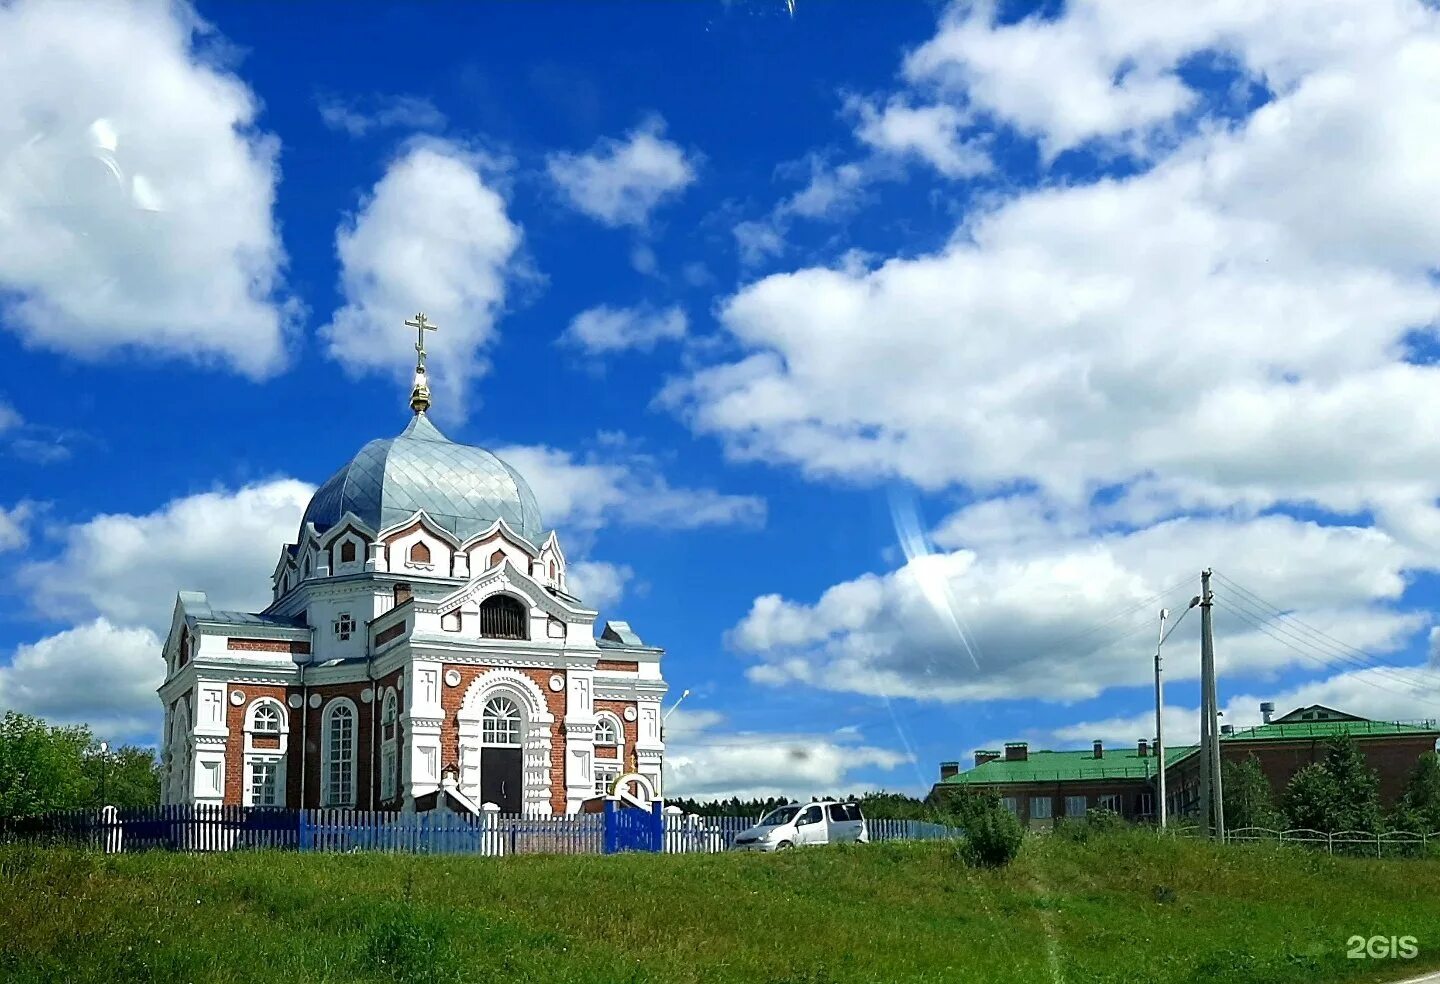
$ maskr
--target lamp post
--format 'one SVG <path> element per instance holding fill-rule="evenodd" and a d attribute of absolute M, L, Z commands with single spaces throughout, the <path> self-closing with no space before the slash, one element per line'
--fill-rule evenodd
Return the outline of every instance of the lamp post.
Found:
<path fill-rule="evenodd" d="M 106 776 L 108 756 L 108 742 L 102 740 L 98 746 L 98 751 L 100 768 L 99 798 L 101 807 L 105 806 L 106 794 Z"/>
<path fill-rule="evenodd" d="M 1160 829 L 1166 829 L 1167 822 L 1166 766 L 1162 719 L 1163 714 L 1162 658 L 1161 651 L 1164 643 L 1190 610 L 1199 605 L 1201 599 L 1196 595 L 1167 631 L 1166 622 L 1169 614 L 1168 609 L 1161 608 L 1159 615 L 1159 627 L 1154 662 L 1156 734 L 1155 748 L 1158 784 L 1157 794 L 1158 822 Z"/>

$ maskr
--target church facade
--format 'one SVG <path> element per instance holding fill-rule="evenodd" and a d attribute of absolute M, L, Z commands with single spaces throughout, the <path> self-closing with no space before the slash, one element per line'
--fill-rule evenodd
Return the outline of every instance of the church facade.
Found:
<path fill-rule="evenodd" d="M 272 602 L 258 613 L 215 610 L 202 592 L 180 592 L 164 648 L 162 762 L 164 803 L 425 810 L 443 797 L 465 809 L 492 802 L 505 814 L 573 813 L 624 774 L 639 774 L 658 796 L 661 786 L 663 650 L 646 644 L 622 621 L 596 628 L 597 613 L 567 591 L 566 558 L 554 531 L 545 532 L 534 494 L 520 473 L 490 452 L 450 441 L 430 421 L 423 346 L 424 316 L 418 316 L 421 344 L 409 424 L 399 436 L 370 442 L 316 491 L 300 522 L 295 543 L 282 545 L 272 577 Z"/>

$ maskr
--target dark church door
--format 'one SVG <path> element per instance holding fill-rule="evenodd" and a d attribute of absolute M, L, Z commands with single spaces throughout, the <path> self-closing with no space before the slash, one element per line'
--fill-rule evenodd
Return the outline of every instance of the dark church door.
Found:
<path fill-rule="evenodd" d="M 509 747 L 484 747 L 482 751 L 481 772 L 481 803 L 495 803 L 503 814 L 520 814 L 522 810 L 522 749 Z"/>

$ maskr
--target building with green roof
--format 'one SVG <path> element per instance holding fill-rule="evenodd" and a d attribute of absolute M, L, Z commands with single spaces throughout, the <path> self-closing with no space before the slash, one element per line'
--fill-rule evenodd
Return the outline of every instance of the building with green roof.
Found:
<path fill-rule="evenodd" d="M 1147 821 L 1153 818 L 1160 760 L 1151 742 L 1142 738 L 1132 746 L 1108 748 L 1097 739 L 1088 750 L 1031 750 L 1027 742 L 1010 742 L 1001 749 L 978 749 L 973 767 L 961 772 L 958 762 L 943 762 L 931 796 L 938 798 L 973 791 L 994 792 L 1013 813 L 1035 826 L 1045 826 L 1059 818 L 1081 816 L 1091 808 L 1109 809 L 1131 820 Z M 1238 762 L 1255 755 L 1277 795 L 1302 767 L 1323 758 L 1330 740 L 1343 734 L 1352 737 L 1379 778 L 1382 803 L 1391 804 L 1397 799 L 1421 754 L 1434 749 L 1440 730 L 1435 721 L 1391 722 L 1370 720 L 1320 705 L 1301 707 L 1272 722 L 1269 704 L 1262 705 L 1263 724 L 1239 730 L 1221 729 L 1221 758 Z M 1164 755 L 1170 813 L 1179 815 L 1194 809 L 1198 802 L 1200 758 L 1197 745 L 1167 747 Z"/>

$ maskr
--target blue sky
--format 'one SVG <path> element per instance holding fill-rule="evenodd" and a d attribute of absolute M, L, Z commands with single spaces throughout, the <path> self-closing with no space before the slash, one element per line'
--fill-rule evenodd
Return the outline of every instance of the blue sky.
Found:
<path fill-rule="evenodd" d="M 1436 13 L 1419 3 L 1195 5 L 1182 14 L 1117 16 L 1104 5 L 732 3 L 371 5 L 344 17 L 326 7 L 0 4 L 0 203 L 0 557 L 11 570 L 0 634 L 0 703 L 147 742 L 157 726 L 158 642 L 177 589 L 206 589 L 219 604 L 263 606 L 276 550 L 291 537 L 310 490 L 367 441 L 405 426 L 410 337 L 399 322 L 420 308 L 442 327 L 431 346 L 438 424 L 454 439 L 494 448 L 528 475 L 593 600 L 668 651 L 667 678 L 694 693 L 672 720 L 672 790 L 700 793 L 928 788 L 938 762 L 1010 738 L 1056 747 L 1149 736 L 1149 663 L 1156 609 L 1184 607 L 1205 565 L 1218 569 L 1221 700 L 1235 724 L 1252 722 L 1258 700 L 1329 703 L 1385 718 L 1440 716 L 1430 637 L 1440 545 L 1440 388 L 1433 363 L 1440 228 Z M 1168 644 L 1173 735 L 1194 731 L 1194 618 Z"/>

